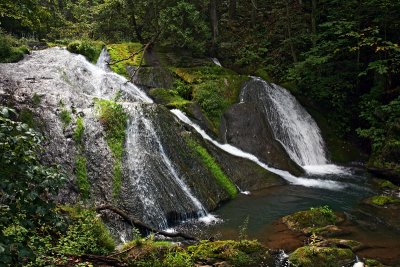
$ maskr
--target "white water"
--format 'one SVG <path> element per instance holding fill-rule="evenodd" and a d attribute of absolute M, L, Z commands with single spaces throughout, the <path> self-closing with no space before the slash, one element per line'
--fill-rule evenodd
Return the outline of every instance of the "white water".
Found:
<path fill-rule="evenodd" d="M 170 201 L 176 206 L 176 210 L 180 211 L 184 209 L 179 200 L 191 203 L 196 212 L 196 218 L 204 222 L 209 222 L 218 220 L 213 215 L 209 214 L 199 200 L 193 194 L 190 189 L 180 177 L 173 164 L 166 154 L 152 122 L 147 118 L 143 112 L 143 107 L 139 104 L 135 105 L 127 104 L 126 107 L 131 115 L 128 124 L 126 145 L 127 161 L 127 167 L 129 171 L 129 177 L 143 205 L 145 212 L 145 221 L 155 221 L 159 223 L 158 227 L 164 229 L 168 227 L 168 223 L 165 214 L 162 201 Z M 161 194 L 158 190 L 168 190 L 174 188 L 171 184 L 175 185 L 175 188 L 180 188 L 167 193 Z M 168 195 L 169 199 L 163 199 L 156 197 L 161 195 L 165 196 Z M 163 177 L 157 178 L 160 176 L 154 169 L 161 171 Z M 156 183 L 160 184 L 157 187 Z"/>
<path fill-rule="evenodd" d="M 325 145 L 318 126 L 314 120 L 302 106 L 298 102 L 294 96 L 286 89 L 275 84 L 271 84 L 257 77 L 252 77 L 252 79 L 262 84 L 263 88 L 257 92 L 256 100 L 263 110 L 267 121 L 271 126 L 275 139 L 281 143 L 293 161 L 305 169 L 309 173 L 322 175 L 323 174 L 347 173 L 346 169 L 329 163 L 327 158 Z M 245 103 L 249 100 L 254 99 L 254 96 L 247 96 L 247 86 L 242 89 L 240 97 L 240 102 Z"/>
<path fill-rule="evenodd" d="M 222 144 L 218 142 L 213 139 L 199 126 L 191 121 L 182 111 L 175 109 L 170 111 L 179 119 L 183 122 L 191 126 L 205 139 L 209 141 L 216 146 L 228 153 L 232 155 L 250 160 L 265 169 L 280 176 L 292 184 L 305 186 L 308 187 L 313 187 L 329 189 L 333 190 L 337 190 L 341 189 L 345 187 L 344 185 L 338 182 L 329 180 L 313 179 L 306 178 L 300 177 L 296 177 L 292 175 L 286 171 L 273 168 L 260 161 L 257 157 L 249 153 L 243 151 L 229 144 Z"/>
<path fill-rule="evenodd" d="M 220 62 L 217 58 L 211 58 L 211 59 L 215 65 L 220 66 L 218 67 L 222 67 L 221 63 Z"/>

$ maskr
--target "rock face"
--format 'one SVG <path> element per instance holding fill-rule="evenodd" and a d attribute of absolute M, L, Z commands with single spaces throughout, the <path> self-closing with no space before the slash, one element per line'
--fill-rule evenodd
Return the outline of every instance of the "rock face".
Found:
<path fill-rule="evenodd" d="M 288 155 L 282 146 L 274 137 L 270 126 L 265 120 L 262 113 L 257 108 L 254 104 L 240 103 L 232 106 L 228 111 L 224 113 L 221 125 L 220 133 L 225 133 L 222 138 L 224 142 L 234 145 L 245 151 L 257 156 L 261 160 L 276 168 L 287 170 L 295 175 L 299 175 L 303 173 L 302 168 L 297 165 Z"/>
<path fill-rule="evenodd" d="M 229 195 L 217 182 L 212 172 L 186 142 L 186 137 L 190 136 L 214 155 L 224 171 L 231 179 L 245 190 L 255 190 L 272 185 L 281 184 L 281 179 L 262 170 L 255 168 L 253 163 L 224 154 L 203 140 L 199 135 L 178 121 L 165 107 L 154 104 L 143 92 L 120 76 L 95 66 L 86 61 L 83 56 L 72 54 L 62 48 L 53 48 L 34 52 L 22 61 L 14 64 L 0 64 L 0 103 L 14 108 L 25 116 L 24 120 L 46 136 L 45 153 L 42 157 L 47 164 L 61 164 L 69 179 L 57 197 L 57 202 L 73 204 L 83 200 L 76 178 L 77 158 L 82 157 L 86 159 L 87 178 L 90 184 L 90 198 L 85 202 L 95 206 L 106 204 L 112 204 L 123 210 L 130 216 L 153 226 L 164 228 L 183 220 L 207 215 L 207 211 L 217 208 L 220 203 L 229 199 Z M 128 117 L 124 154 L 122 160 L 122 184 L 119 196 L 113 195 L 113 182 L 115 160 L 106 140 L 106 134 L 100 121 L 96 104 L 97 99 L 113 99 L 118 97 Z M 114 235 L 122 239 L 128 239 L 133 230 L 117 216 L 109 212 L 101 212 L 104 218 Z M 83 136 L 79 142 L 75 137 L 78 118 L 82 118 L 84 127 Z"/>

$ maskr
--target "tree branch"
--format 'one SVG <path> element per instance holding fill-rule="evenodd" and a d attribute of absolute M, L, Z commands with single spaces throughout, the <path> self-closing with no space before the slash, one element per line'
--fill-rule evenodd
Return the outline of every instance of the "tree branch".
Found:
<path fill-rule="evenodd" d="M 168 237 L 181 237 L 188 240 L 193 240 L 197 241 L 198 239 L 194 237 L 181 232 L 170 233 L 165 231 L 159 230 L 142 222 L 130 217 L 127 213 L 120 209 L 111 205 L 101 205 L 103 206 L 96 207 L 96 211 L 109 210 L 117 214 L 121 217 L 132 226 L 143 228 L 149 231 L 150 232 L 162 235 Z"/>

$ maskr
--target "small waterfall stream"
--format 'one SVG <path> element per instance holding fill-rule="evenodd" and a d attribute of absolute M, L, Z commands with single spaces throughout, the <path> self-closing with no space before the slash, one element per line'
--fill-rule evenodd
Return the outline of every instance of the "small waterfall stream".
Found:
<path fill-rule="evenodd" d="M 314 187 L 330 189 L 334 190 L 338 190 L 343 188 L 346 186 L 336 181 L 327 180 L 298 177 L 293 176 L 289 172 L 270 167 L 266 164 L 262 162 L 255 156 L 249 153 L 243 151 L 229 144 L 222 144 L 213 139 L 199 126 L 191 121 L 182 111 L 175 109 L 170 111 L 175 114 L 181 121 L 191 126 L 205 139 L 209 141 L 213 144 L 219 148 L 232 155 L 250 160 L 265 169 L 280 176 L 286 180 L 290 183 L 298 185 L 302 185 L 308 187 Z"/>
<path fill-rule="evenodd" d="M 178 171 L 167 155 L 165 151 L 155 128 L 151 121 L 144 112 L 142 104 L 124 104 L 130 115 L 128 124 L 126 145 L 127 161 L 127 165 L 129 172 L 129 178 L 137 193 L 145 211 L 144 220 L 151 224 L 155 224 L 161 229 L 169 228 L 170 220 L 176 220 L 183 221 L 194 218 L 203 218 L 200 220 L 213 220 L 212 215 L 209 215 L 205 208 L 193 194 L 190 189 L 180 177 Z M 167 214 L 165 214 L 165 206 L 172 207 L 179 213 L 179 218 L 167 218 Z M 169 191 L 163 193 L 160 191 Z"/>
<path fill-rule="evenodd" d="M 292 94 L 286 89 L 275 84 L 267 82 L 257 77 L 252 77 L 252 80 L 243 87 L 240 96 L 240 103 L 252 103 L 260 108 L 266 120 L 271 126 L 275 139 L 281 143 L 292 160 L 304 168 L 307 172 L 316 174 L 335 173 L 344 173 L 344 169 L 329 163 L 326 152 L 326 148 L 318 126 L 314 120 L 310 115 L 300 104 Z"/>

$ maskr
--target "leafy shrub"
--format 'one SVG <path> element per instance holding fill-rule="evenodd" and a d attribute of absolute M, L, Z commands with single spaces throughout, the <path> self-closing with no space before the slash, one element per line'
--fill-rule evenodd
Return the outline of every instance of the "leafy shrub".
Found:
<path fill-rule="evenodd" d="M 95 212 L 90 210 L 70 207 L 64 207 L 63 210 L 68 212 L 68 214 L 72 220 L 71 220 L 65 235 L 60 238 L 57 248 L 60 253 L 73 255 L 92 254 L 105 254 L 114 250 L 115 244 L 108 230 L 102 222 L 100 218 L 97 217 Z"/>
<path fill-rule="evenodd" d="M 183 250 L 181 251 L 177 250 L 179 251 L 174 251 L 167 254 L 163 262 L 164 266 L 167 267 L 189 267 L 193 265 L 193 262 L 190 255 L 185 251 Z"/>
<path fill-rule="evenodd" d="M 49 195 L 53 195 L 57 193 L 61 185 L 65 180 L 64 176 L 58 169 L 45 166 L 41 163 L 38 156 L 43 151 L 39 144 L 42 140 L 41 135 L 30 128 L 25 124 L 14 120 L 17 116 L 13 110 L 0 106 L 0 134 L 1 138 L 0 147 L 0 175 L 1 179 L 0 190 L 1 194 L 0 203 L 0 251 L 1 252 L 0 263 L 13 266 L 29 261 L 35 257 L 32 247 L 29 244 L 31 236 L 42 229 L 44 225 L 51 225 L 55 232 L 59 227 L 59 221 L 58 217 L 53 210 L 55 206 L 53 202 L 49 200 Z"/>
<path fill-rule="evenodd" d="M 80 41 L 81 40 L 77 40 L 70 42 L 67 47 L 67 50 L 73 53 L 84 55 L 87 59 L 88 60 L 93 63 L 96 62 L 101 52 L 101 50 L 104 44 L 100 42 L 95 42 L 86 40 Z"/>
<path fill-rule="evenodd" d="M 3 33 L 0 28 L 0 62 L 7 63 L 12 62 L 16 62 L 22 59 L 24 55 L 29 53 L 29 49 L 25 46 L 24 45 L 20 45 L 16 39 L 10 35 Z"/>

